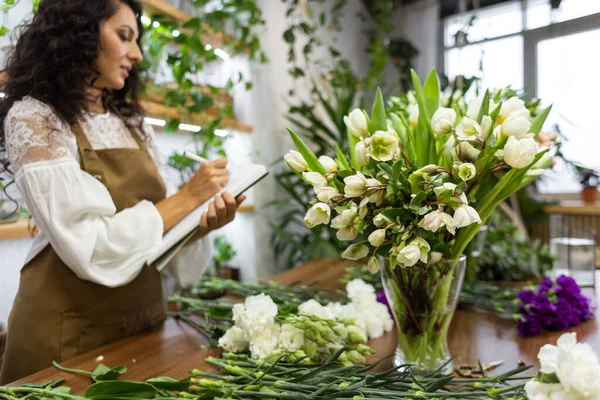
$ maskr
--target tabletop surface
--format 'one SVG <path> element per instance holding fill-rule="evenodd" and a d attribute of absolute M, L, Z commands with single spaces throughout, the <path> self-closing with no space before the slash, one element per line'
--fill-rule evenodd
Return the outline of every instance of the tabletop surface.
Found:
<path fill-rule="evenodd" d="M 206 357 L 219 355 L 221 351 L 208 345 L 208 341 L 196 331 L 182 322 L 170 319 L 162 326 L 151 332 L 128 338 L 82 355 L 63 363 L 65 367 L 82 369 L 91 371 L 97 366 L 97 357 L 102 356 L 102 363 L 110 367 L 122 365 L 129 369 L 121 378 L 133 380 L 145 380 L 152 377 L 163 376 L 179 379 L 189 376 L 188 370 L 196 368 L 206 371 L 217 371 L 214 367 L 205 362 Z M 449 348 L 458 364 L 504 360 L 504 364 L 495 369 L 493 373 L 501 373 L 515 368 L 519 360 L 537 367 L 537 354 L 541 346 L 547 343 L 555 344 L 562 332 L 545 333 L 534 337 L 522 338 L 517 335 L 515 322 L 485 311 L 457 310 L 449 331 Z M 323 289 L 340 288 L 339 280 L 343 277 L 348 261 L 338 260 L 316 260 L 274 276 L 272 280 L 282 284 L 303 283 L 315 283 Z M 74 393 L 82 393 L 90 384 L 90 379 L 48 368 L 14 383 L 40 383 L 51 379 L 67 378 L 66 384 L 72 388 Z M 589 343 L 596 352 L 600 352 L 600 336 L 596 320 L 590 320 L 571 330 L 577 332 L 578 340 Z M 369 343 L 376 352 L 368 361 L 372 362 L 393 352 L 397 343 L 396 332 L 392 331 Z"/>

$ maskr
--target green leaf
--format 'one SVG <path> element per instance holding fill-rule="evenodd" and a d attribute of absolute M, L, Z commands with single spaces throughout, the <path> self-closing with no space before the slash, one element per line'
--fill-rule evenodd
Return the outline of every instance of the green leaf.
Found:
<path fill-rule="evenodd" d="M 420 208 L 422 203 L 426 198 L 428 193 L 424 191 L 420 191 L 415 197 L 413 197 L 410 203 L 410 208 L 414 210 L 414 211 L 418 211 Z"/>
<path fill-rule="evenodd" d="M 24 387 L 35 388 L 43 389 L 48 388 L 53 388 L 57 387 L 63 383 L 64 383 L 66 379 L 62 378 L 62 379 L 53 380 L 44 382 L 40 384 L 36 384 L 28 383 L 22 385 L 20 385 Z"/>
<path fill-rule="evenodd" d="M 298 150 L 302 155 L 306 161 L 311 171 L 318 172 L 324 175 L 326 174 L 326 170 L 318 160 L 315 154 L 311 151 L 297 134 L 292 130 L 288 128 L 288 131 Z"/>
<path fill-rule="evenodd" d="M 394 208 L 383 211 L 382 213 L 385 217 L 391 219 L 392 221 L 396 221 L 397 216 L 398 218 L 399 216 L 401 220 L 410 220 L 414 218 L 413 214 L 408 210 L 404 208 Z"/>
<path fill-rule="evenodd" d="M 283 37 L 286 43 L 293 44 L 295 40 L 294 30 L 294 26 L 292 26 L 284 32 Z"/>
<path fill-rule="evenodd" d="M 67 386 L 61 386 L 59 387 L 53 388 L 50 392 L 50 393 L 63 394 L 70 394 L 71 390 L 71 388 Z"/>
<path fill-rule="evenodd" d="M 497 106 L 490 114 L 490 116 L 493 122 L 493 124 L 495 124 L 499 114 L 502 106 L 502 102 L 500 101 Z M 493 128 L 494 127 L 490 128 L 493 129 Z"/>
<path fill-rule="evenodd" d="M 9 31 L 9 30 L 6 26 L 2 26 L 1 28 L 0 26 L 0 37 L 3 36 L 7 35 Z"/>
<path fill-rule="evenodd" d="M 214 100 L 211 96 L 207 96 L 199 94 L 193 94 L 192 97 L 194 102 L 188 109 L 189 112 L 195 113 L 199 113 L 209 108 L 214 104 Z"/>
<path fill-rule="evenodd" d="M 392 180 L 394 179 L 394 172 L 393 168 L 389 165 L 385 163 L 380 163 L 376 165 L 380 170 L 384 171 L 388 176 L 389 179 Z"/>
<path fill-rule="evenodd" d="M 183 25 L 183 28 L 186 29 L 193 29 L 198 28 L 201 26 L 202 22 L 199 17 L 194 17 L 196 18 L 192 18 Z"/>
<path fill-rule="evenodd" d="M 489 90 L 486 90 L 478 113 L 477 120 L 477 121 L 480 125 L 483 117 L 483 116 L 489 114 L 489 106 L 490 94 Z"/>
<path fill-rule="evenodd" d="M 127 371 L 127 368 L 123 366 L 119 366 L 112 368 L 110 368 L 100 363 L 92 373 L 92 378 L 96 381 L 106 381 L 115 380 L 119 378 L 123 374 Z"/>
<path fill-rule="evenodd" d="M 336 157 L 336 161 L 339 167 L 343 170 L 351 170 L 348 159 L 347 158 L 339 147 L 337 143 L 335 145 Z"/>
<path fill-rule="evenodd" d="M 155 387 L 147 383 L 119 380 L 114 381 L 104 381 L 98 382 L 88 387 L 84 394 L 85 399 L 108 400 L 142 399 L 152 399 L 157 396 L 157 391 Z"/>
<path fill-rule="evenodd" d="M 171 120 L 165 125 L 164 130 L 167 132 L 173 132 L 177 130 L 180 124 L 180 121 L 177 119 L 173 120 Z"/>
<path fill-rule="evenodd" d="M 544 123 L 552 108 L 552 105 L 550 105 L 537 115 L 533 121 L 529 130 L 529 132 L 534 134 L 537 137 L 542 128 Z"/>
<path fill-rule="evenodd" d="M 174 391 L 185 391 L 189 390 L 189 378 L 182 380 L 178 380 L 168 377 L 157 377 L 147 380 L 146 382 L 159 389 L 162 389 Z"/>
<path fill-rule="evenodd" d="M 297 78 L 305 75 L 304 71 L 300 68 L 298 67 L 294 67 L 296 68 L 293 68 L 288 71 L 289 73 L 292 77 Z"/>
<path fill-rule="evenodd" d="M 370 132 L 373 133 L 378 130 L 387 131 L 387 123 L 386 119 L 385 106 L 380 87 L 379 89 L 378 87 L 375 99 L 372 109 L 370 119 L 368 126 Z"/>
<path fill-rule="evenodd" d="M 438 77 L 435 67 L 430 72 L 426 79 L 424 84 L 423 91 L 428 112 L 428 115 L 430 118 L 437 109 L 439 105 L 439 100 L 440 86 Z"/>

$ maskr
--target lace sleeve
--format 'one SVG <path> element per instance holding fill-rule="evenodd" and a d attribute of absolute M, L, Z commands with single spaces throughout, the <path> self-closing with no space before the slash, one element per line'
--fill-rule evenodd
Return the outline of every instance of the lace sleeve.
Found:
<path fill-rule="evenodd" d="M 35 99 L 26 97 L 22 100 L 15 102 L 9 111 L 4 122 L 6 146 L 9 159 L 16 172 L 24 166 L 35 162 L 65 159 L 75 159 L 75 154 L 63 130 L 63 124 L 49 106 Z"/>

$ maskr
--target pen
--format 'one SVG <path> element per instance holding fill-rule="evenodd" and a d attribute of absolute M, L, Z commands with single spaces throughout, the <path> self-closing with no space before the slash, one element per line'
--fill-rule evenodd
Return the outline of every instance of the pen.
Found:
<path fill-rule="evenodd" d="M 199 163 L 206 163 L 210 161 L 206 159 L 188 151 L 184 151 L 183 154 L 185 157 L 191 160 L 195 161 Z"/>

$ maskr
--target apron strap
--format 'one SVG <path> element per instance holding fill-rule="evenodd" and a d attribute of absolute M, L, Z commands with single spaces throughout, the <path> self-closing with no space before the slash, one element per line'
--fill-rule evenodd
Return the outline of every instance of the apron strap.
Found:
<path fill-rule="evenodd" d="M 103 183 L 105 182 L 105 177 L 98 156 L 84 132 L 80 124 L 76 122 L 76 123 L 69 124 L 71 130 L 75 135 L 78 147 L 78 151 L 80 156 L 80 165 L 82 169 Z"/>

